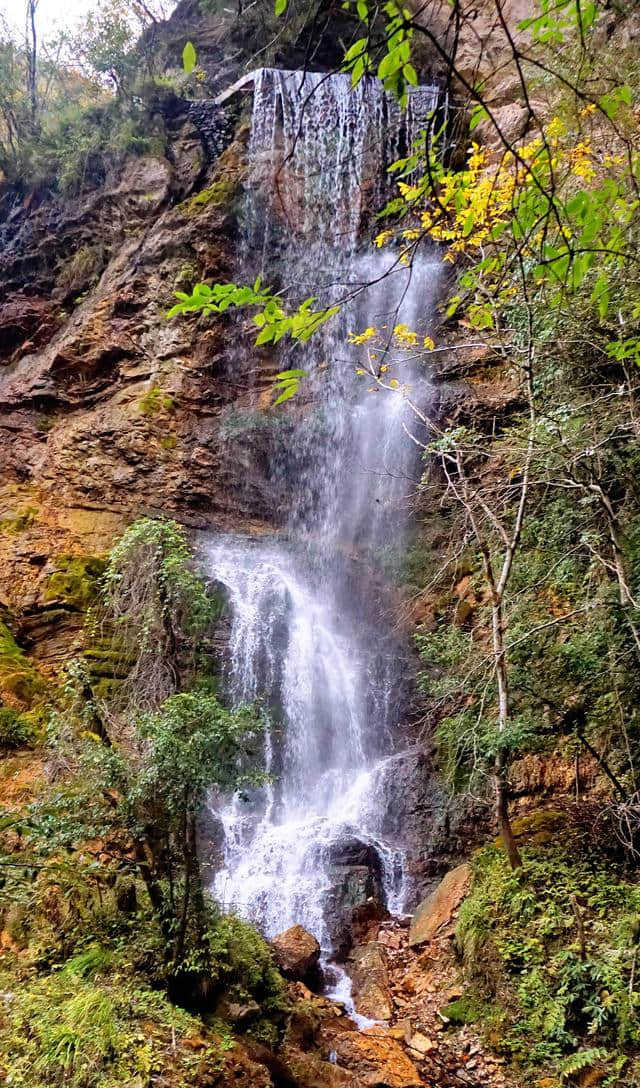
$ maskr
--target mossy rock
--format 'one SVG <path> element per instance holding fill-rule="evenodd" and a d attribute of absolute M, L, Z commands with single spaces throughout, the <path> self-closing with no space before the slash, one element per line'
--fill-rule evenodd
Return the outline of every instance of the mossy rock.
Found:
<path fill-rule="evenodd" d="M 117 698 L 123 681 L 104 677 L 95 681 L 91 680 L 91 690 L 95 699 L 102 702 L 112 702 Z"/>
<path fill-rule="evenodd" d="M 44 592 L 44 602 L 59 601 L 83 612 L 95 602 L 99 589 L 99 581 L 105 570 L 105 561 L 93 556 L 63 555 L 56 558 L 56 569 L 49 577 Z"/>
<path fill-rule="evenodd" d="M 147 416 L 152 416 L 172 411 L 174 405 L 174 401 L 172 397 L 163 391 L 159 385 L 155 384 L 151 387 L 138 402 L 138 408 L 142 415 Z"/>
<path fill-rule="evenodd" d="M 568 818 L 566 813 L 560 810 L 548 809 L 540 809 L 531 813 L 513 820 L 512 825 L 513 832 L 519 842 L 535 845 L 541 845 L 550 844 L 557 841 L 559 835 L 566 833 L 568 824 Z"/>
<path fill-rule="evenodd" d="M 17 748 L 36 743 L 43 738 L 47 714 L 40 708 L 22 712 L 10 707 L 0 705 L 0 747 L 9 748 Z"/>
<path fill-rule="evenodd" d="M 106 678 L 113 680 L 121 680 L 126 678 L 133 664 L 133 658 L 125 654 L 118 649 L 113 647 L 96 646 L 88 648 L 83 654 L 91 677 Z"/>
<path fill-rule="evenodd" d="M 215 172 L 210 184 L 186 200 L 179 206 L 181 211 L 188 216 L 196 215 L 205 208 L 212 206 L 231 210 L 239 194 L 241 185 L 246 175 L 247 165 L 243 142 L 248 136 L 249 126 L 241 126 L 236 133 L 236 140 L 222 153 L 217 162 Z"/>
<path fill-rule="evenodd" d="M 0 691 L 15 697 L 20 702 L 28 705 L 46 690 L 44 681 L 18 644 L 8 627 L 0 621 Z"/>
<path fill-rule="evenodd" d="M 27 744 L 29 740 L 29 735 L 21 714 L 12 708 L 3 706 L 0 706 L 0 748 L 17 748 Z"/>
<path fill-rule="evenodd" d="M 477 1001 L 470 997 L 465 995 L 451 1002 L 439 1010 L 441 1015 L 445 1017 L 449 1022 L 455 1025 L 466 1025 L 473 1024 L 481 1018 L 481 1010 Z"/>
<path fill-rule="evenodd" d="M 23 510 L 0 519 L 0 533 L 7 536 L 16 536 L 28 529 L 37 518 L 38 510 L 32 507 L 28 507 Z"/>
<path fill-rule="evenodd" d="M 187 215 L 194 215 L 205 206 L 210 205 L 221 207 L 231 205 L 236 197 L 239 185 L 239 179 L 235 177 L 225 177 L 215 182 L 210 186 L 194 195 L 183 207 Z"/>

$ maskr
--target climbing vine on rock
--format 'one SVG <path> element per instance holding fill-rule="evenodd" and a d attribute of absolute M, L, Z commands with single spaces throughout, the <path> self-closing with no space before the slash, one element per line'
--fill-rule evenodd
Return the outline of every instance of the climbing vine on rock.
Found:
<path fill-rule="evenodd" d="M 193 556 L 183 528 L 169 519 L 141 518 L 130 527 L 111 551 L 103 580 L 103 607 L 97 619 L 112 636 L 115 646 L 131 666 L 125 685 L 129 696 L 136 706 L 154 708 L 167 696 L 188 685 L 193 678 L 197 663 L 197 644 L 215 620 L 220 604 L 208 592 L 193 568 Z"/>

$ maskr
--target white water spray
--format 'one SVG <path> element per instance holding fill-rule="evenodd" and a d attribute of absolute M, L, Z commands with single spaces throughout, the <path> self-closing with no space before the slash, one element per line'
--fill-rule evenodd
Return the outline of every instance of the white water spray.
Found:
<path fill-rule="evenodd" d="M 271 715 L 264 751 L 273 782 L 247 800 L 215 801 L 225 831 L 224 864 L 214 883 L 219 900 L 260 924 L 269 937 L 298 922 L 314 933 L 327 952 L 341 942 L 335 918 L 370 896 L 383 897 L 390 910 L 402 910 L 406 881 L 402 839 L 384 832 L 393 795 L 394 752 L 402 742 L 399 725 L 402 653 L 376 589 L 376 563 L 401 553 L 416 476 L 416 448 L 402 427 L 416 425 L 401 393 L 367 392 L 366 380 L 356 377 L 346 334 L 373 325 L 390 337 L 396 323 L 426 333 L 433 310 L 438 265 L 428 260 L 415 261 L 409 270 L 387 254 L 361 247 L 362 225 L 388 192 L 386 168 L 417 136 L 437 102 L 436 88 L 416 88 L 405 114 L 374 79 L 351 91 L 348 77 L 266 69 L 256 75 L 244 228 L 244 253 L 269 284 L 278 277 L 301 297 L 314 294 L 325 304 L 351 290 L 355 299 L 308 344 L 283 350 L 282 363 L 307 370 L 303 402 L 283 407 L 296 422 L 273 467 L 283 475 L 290 504 L 286 532 L 266 540 L 225 536 L 211 537 L 206 550 L 209 573 L 226 588 L 231 614 L 229 692 L 236 705 L 262 697 Z M 390 349 L 386 362 L 424 399 L 415 367 Z M 375 285 L 357 294 L 352 288 L 375 281 Z"/>

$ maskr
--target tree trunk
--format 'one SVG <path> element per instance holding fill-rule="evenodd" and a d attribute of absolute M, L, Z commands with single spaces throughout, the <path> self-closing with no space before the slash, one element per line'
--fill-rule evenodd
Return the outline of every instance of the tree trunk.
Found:
<path fill-rule="evenodd" d="M 522 867 L 522 860 L 516 842 L 509 816 L 508 805 L 508 785 L 506 773 L 506 763 L 503 752 L 500 752 L 496 758 L 495 769 L 495 780 L 496 812 L 499 832 L 512 869 L 516 869 Z"/>
<path fill-rule="evenodd" d="M 140 840 L 134 840 L 134 854 L 137 867 L 145 885 L 154 914 L 160 925 L 165 941 L 169 943 L 171 936 L 171 929 L 167 915 L 165 899 L 159 882 L 155 874 L 151 856 L 151 852 L 147 844 Z"/>
<path fill-rule="evenodd" d="M 38 0 L 28 0 L 27 9 L 26 43 L 27 63 L 27 89 L 32 130 L 36 132 L 38 113 L 37 88 L 37 36 L 35 24 L 35 16 Z"/>
<path fill-rule="evenodd" d="M 494 591 L 492 607 L 492 631 L 498 693 L 498 730 L 499 738 L 503 737 L 508 724 L 509 704 L 508 679 L 505 639 L 505 629 L 502 596 Z M 496 815 L 500 835 L 512 869 L 521 868 L 522 862 L 509 819 L 508 798 L 507 761 L 504 748 L 500 747 L 496 757 L 494 769 L 496 808 Z"/>

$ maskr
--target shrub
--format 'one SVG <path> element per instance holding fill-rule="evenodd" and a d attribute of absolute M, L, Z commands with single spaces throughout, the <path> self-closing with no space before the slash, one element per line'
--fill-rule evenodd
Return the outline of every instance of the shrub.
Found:
<path fill-rule="evenodd" d="M 162 994 L 154 993 L 120 970 L 107 979 L 94 971 L 70 969 L 67 964 L 65 969 L 31 981 L 10 995 L 6 1014 L 0 1022 L 0 1079 L 16 1088 L 46 1088 L 64 1084 L 66 1088 L 117 1088 L 149 1083 L 152 1074 L 161 1072 L 171 1077 L 171 1083 L 183 1085 L 193 1083 L 196 1072 L 207 1078 L 220 1071 L 230 1039 L 203 1041 L 203 1024 L 170 1004 Z M 181 1045 L 193 1036 L 199 1040 L 197 1050 Z"/>
<path fill-rule="evenodd" d="M 11 708 L 7 707 L 0 707 L 0 748 L 18 748 L 28 743 L 31 737 L 31 729 L 28 719 Z"/>
<path fill-rule="evenodd" d="M 522 1067 L 539 1069 L 546 1065 L 561 1073 L 565 1059 L 580 1047 L 601 1047 L 613 1063 L 627 1047 L 636 1049 L 640 1041 L 640 991 L 634 969 L 637 936 L 630 922 L 640 908 L 640 886 L 623 881 L 621 871 L 588 846 L 581 834 L 566 825 L 558 827 L 558 814 L 553 814 L 552 836 L 535 835 L 536 843 L 523 847 L 524 873 L 511 871 L 501 849 L 489 846 L 476 855 L 473 889 L 461 908 L 457 934 L 485 1026 L 501 1020 L 500 1049 Z"/>
<path fill-rule="evenodd" d="M 173 520 L 142 518 L 131 525 L 111 551 L 103 581 L 103 618 L 111 624 L 116 642 L 131 664 L 125 687 L 132 703 L 141 708 L 154 709 L 166 697 L 180 688 L 188 687 L 194 676 L 199 642 L 211 628 L 219 613 L 219 600 L 208 594 L 205 584 L 194 569 L 194 559 L 184 529 Z"/>
<path fill-rule="evenodd" d="M 243 1002 L 252 999 L 259 1003 L 264 1013 L 281 1010 L 285 1006 L 286 990 L 282 977 L 275 967 L 272 954 L 266 942 L 252 925 L 231 914 L 220 914 L 215 910 L 206 935 L 211 954 L 211 969 L 214 982 L 234 1000 Z"/>

